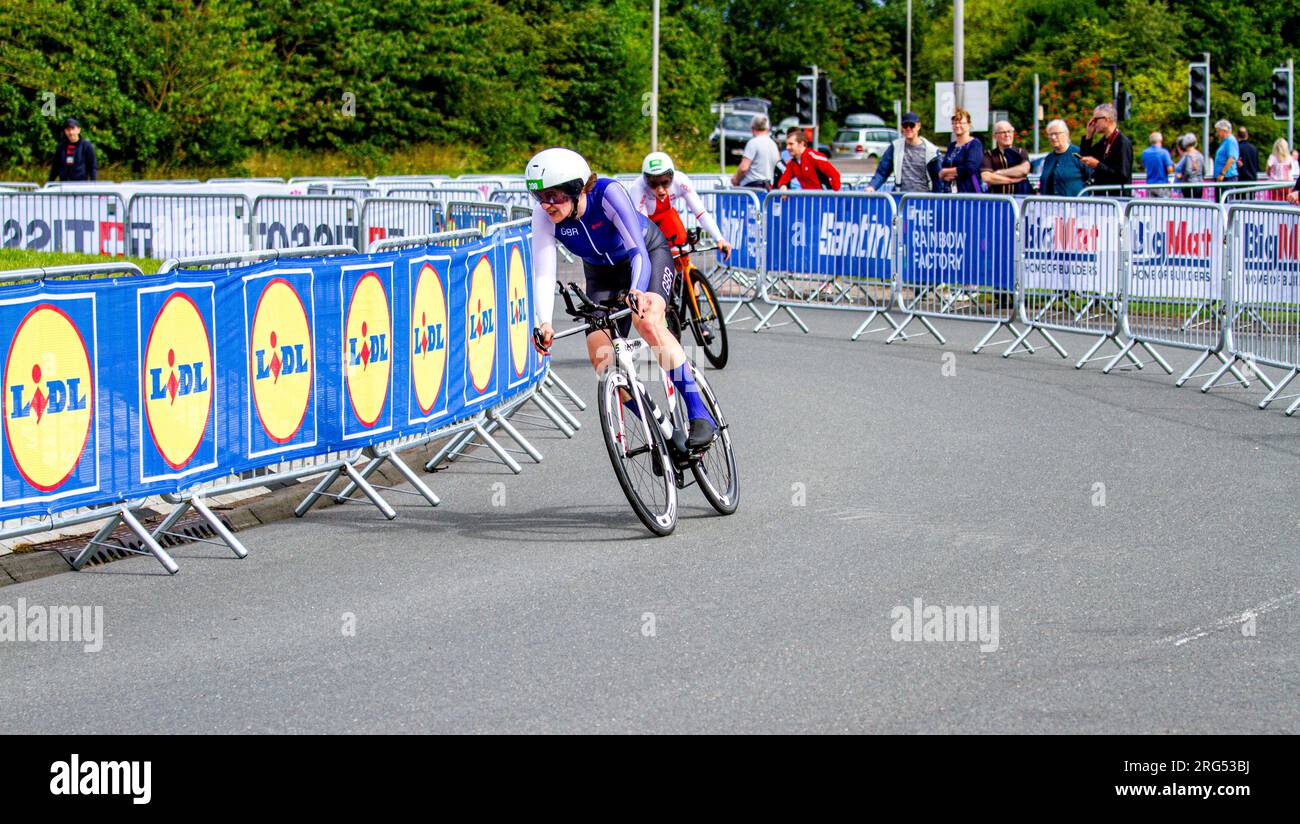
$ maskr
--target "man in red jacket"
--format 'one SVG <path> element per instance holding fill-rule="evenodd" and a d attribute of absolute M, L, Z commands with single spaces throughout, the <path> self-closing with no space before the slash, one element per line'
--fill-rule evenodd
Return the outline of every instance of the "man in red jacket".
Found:
<path fill-rule="evenodd" d="M 786 140 L 788 149 L 792 158 L 776 185 L 777 189 L 786 189 L 792 178 L 797 178 L 802 189 L 828 189 L 838 191 L 840 187 L 840 173 L 825 156 L 808 146 L 808 138 L 802 129 L 791 129 Z"/>

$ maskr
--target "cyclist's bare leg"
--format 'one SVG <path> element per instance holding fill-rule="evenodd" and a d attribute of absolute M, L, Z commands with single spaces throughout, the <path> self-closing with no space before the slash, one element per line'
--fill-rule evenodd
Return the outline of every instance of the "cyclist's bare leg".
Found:
<path fill-rule="evenodd" d="M 639 297 L 640 315 L 633 313 L 632 322 L 637 332 L 652 348 L 661 367 L 670 372 L 682 364 L 686 359 L 685 353 L 679 342 L 667 328 L 664 321 L 666 304 L 662 296 L 653 292 L 642 292 Z"/>

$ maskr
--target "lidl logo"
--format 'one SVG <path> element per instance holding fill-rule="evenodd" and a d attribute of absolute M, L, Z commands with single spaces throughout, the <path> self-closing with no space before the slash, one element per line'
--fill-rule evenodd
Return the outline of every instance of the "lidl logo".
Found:
<path fill-rule="evenodd" d="M 432 264 L 426 262 L 421 266 L 413 292 L 412 313 L 412 380 L 415 399 L 421 412 L 425 415 L 432 413 L 442 393 L 448 356 L 446 334 L 448 318 L 446 296 L 441 276 Z"/>
<path fill-rule="evenodd" d="M 9 347 L 4 374 L 4 412 L 6 441 L 14 463 L 23 480 L 42 493 L 60 489 L 78 468 L 93 434 L 94 379 L 90 354 L 80 328 L 63 309 L 51 303 L 42 303 L 32 308 L 18 325 Z"/>
<path fill-rule="evenodd" d="M 378 275 L 368 270 L 356 283 L 348 305 L 344 331 L 345 349 L 344 357 L 346 389 L 354 416 L 365 427 L 373 427 L 381 416 L 387 400 L 391 374 L 391 317 L 387 292 Z"/>
<path fill-rule="evenodd" d="M 526 374 L 530 330 L 528 305 L 527 280 L 520 247 L 516 244 L 511 246 L 509 259 L 508 280 L 509 333 L 512 367 L 516 378 L 522 377 Z"/>
<path fill-rule="evenodd" d="M 483 255 L 471 274 L 469 296 L 467 308 L 467 353 L 471 380 L 476 391 L 483 394 L 489 387 L 493 376 L 496 354 L 496 342 L 495 321 L 496 295 L 495 276 L 489 256 Z"/>
<path fill-rule="evenodd" d="M 266 436 L 277 445 L 287 443 L 297 435 L 302 426 L 312 397 L 313 381 L 313 354 L 311 325 L 303 302 L 297 290 L 284 277 L 275 277 L 266 284 L 257 303 L 253 318 L 249 345 L 253 400 L 257 417 Z"/>
<path fill-rule="evenodd" d="M 166 298 L 149 331 L 143 359 L 142 384 L 145 417 L 150 436 L 165 463 L 173 469 L 182 469 L 194 458 L 207 432 L 213 404 L 212 378 L 213 360 L 211 340 L 203 314 L 191 296 L 182 291 L 176 291 Z"/>

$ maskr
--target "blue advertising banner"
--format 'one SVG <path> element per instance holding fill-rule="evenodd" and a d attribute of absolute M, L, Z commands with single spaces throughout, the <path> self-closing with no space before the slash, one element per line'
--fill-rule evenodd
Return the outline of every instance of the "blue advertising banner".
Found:
<path fill-rule="evenodd" d="M 766 250 L 765 270 L 771 272 L 845 277 L 889 281 L 892 277 L 891 246 L 895 205 L 889 196 L 866 193 L 774 193 L 769 194 L 764 202 Z"/>
<path fill-rule="evenodd" d="M 1011 198 L 996 196 L 957 197 L 940 195 L 908 195 L 902 199 L 901 262 L 900 280 L 904 285 L 944 283 L 1009 291 L 1014 291 L 1015 247 L 1017 214 L 1015 202 Z"/>
<path fill-rule="evenodd" d="M 526 225 L 456 248 L 429 246 L 377 254 L 317 259 L 285 259 L 225 270 L 175 271 L 164 275 L 12 286 L 0 290 L 0 340 L 4 341 L 3 445 L 0 449 L 0 518 L 9 519 L 181 490 L 195 484 L 286 460 L 354 448 L 438 429 L 526 389 L 539 379 L 543 368 L 532 348 L 531 229 Z M 115 318 L 111 336 L 101 330 L 105 318 Z"/>
<path fill-rule="evenodd" d="M 707 207 L 713 214 L 724 237 L 732 245 L 731 258 L 725 263 L 732 267 L 749 271 L 757 271 L 760 265 L 761 237 L 759 230 L 761 215 L 761 201 L 755 192 L 744 192 L 716 191 L 699 193 Z"/>

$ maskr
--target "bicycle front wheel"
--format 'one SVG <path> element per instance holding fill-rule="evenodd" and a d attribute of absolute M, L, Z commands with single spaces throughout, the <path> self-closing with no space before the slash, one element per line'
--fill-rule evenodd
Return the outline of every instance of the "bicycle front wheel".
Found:
<path fill-rule="evenodd" d="M 736 511 L 739 499 L 739 486 L 737 468 L 728 425 L 723 416 L 715 394 L 700 370 L 695 369 L 695 380 L 703 400 L 718 426 L 718 434 L 715 440 L 692 466 L 692 471 L 701 490 L 709 502 L 720 514 L 729 515 Z"/>
<path fill-rule="evenodd" d="M 714 368 L 723 369 L 728 361 L 728 344 L 725 323 L 713 287 L 705 276 L 697 269 L 692 271 L 691 281 L 694 292 L 693 299 L 688 298 L 691 325 L 697 343 L 703 348 L 706 358 Z"/>
<path fill-rule="evenodd" d="M 603 373 L 599 384 L 598 403 L 602 429 L 606 446 L 615 474 L 626 497 L 640 521 L 656 535 L 666 536 L 674 530 L 677 518 L 677 491 L 675 471 L 668 454 L 667 446 L 649 411 L 649 403 L 622 371 L 611 366 Z M 622 405 L 620 390 L 634 396 L 632 404 L 640 413 L 640 417 Z"/>

